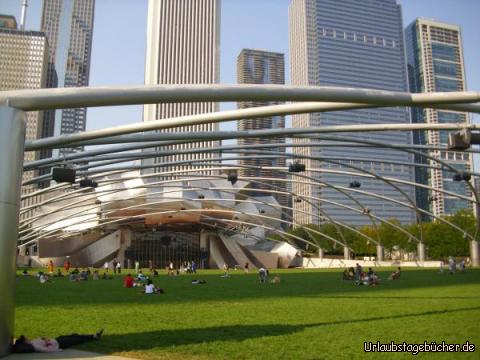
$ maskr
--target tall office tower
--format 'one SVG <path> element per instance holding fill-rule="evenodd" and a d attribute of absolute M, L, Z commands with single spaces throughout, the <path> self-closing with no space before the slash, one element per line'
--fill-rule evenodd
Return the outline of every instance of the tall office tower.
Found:
<path fill-rule="evenodd" d="M 292 0 L 289 10 L 292 84 L 304 86 L 309 85 L 366 88 L 396 91 L 407 91 L 407 81 L 404 51 L 401 9 L 395 0 L 371 0 L 367 1 L 349 0 Z M 406 153 L 385 148 L 351 147 L 331 147 L 329 141 L 299 140 L 295 143 L 308 142 L 321 144 L 310 148 L 295 148 L 294 153 L 335 161 L 305 160 L 306 167 L 315 171 L 307 171 L 306 175 L 315 177 L 322 185 L 296 184 L 293 191 L 301 196 L 312 197 L 313 202 L 301 198 L 294 202 L 294 218 L 299 223 L 319 223 L 320 219 L 311 214 L 318 214 L 318 208 L 338 220 L 357 225 L 371 224 L 372 218 L 368 214 L 388 219 L 394 217 L 404 224 L 415 221 L 413 209 L 385 200 L 385 197 L 408 204 L 414 200 L 414 190 L 406 184 L 395 184 L 406 193 L 403 194 L 389 184 L 372 178 L 359 177 L 349 174 L 359 172 L 351 166 L 386 177 L 396 178 L 402 181 L 413 181 L 413 170 L 404 164 L 411 162 L 411 157 Z M 389 123 L 400 124 L 410 122 L 408 110 L 404 108 L 381 108 L 296 115 L 292 119 L 293 128 L 302 128 L 335 125 L 348 125 Z M 339 135 L 361 140 L 379 141 L 388 144 L 412 144 L 411 135 L 404 132 L 379 132 L 375 133 L 343 133 Z M 360 182 L 361 188 L 349 188 L 350 182 Z M 328 184 L 343 187 L 339 192 Z M 358 191 L 371 192 L 372 196 L 362 194 Z M 360 204 L 356 202 L 345 194 L 353 196 Z"/>
<path fill-rule="evenodd" d="M 48 87 L 79 87 L 88 86 L 90 69 L 95 0 L 44 0 L 42 14 L 41 31 L 45 32 L 49 43 L 50 61 L 48 73 Z M 61 109 L 54 112 L 47 112 L 45 122 L 42 131 L 42 137 L 58 136 L 62 134 L 67 134 L 84 131 L 86 127 L 86 108 L 76 108 L 74 109 Z M 54 150 L 54 155 L 58 156 L 84 149 L 82 147 Z M 42 153 L 42 157 L 52 156 L 50 152 Z"/>
<path fill-rule="evenodd" d="M 465 73 L 460 28 L 456 25 L 447 24 L 425 19 L 417 19 L 405 29 L 409 79 L 411 92 L 433 92 L 466 91 Z M 467 200 L 454 197 L 450 195 L 419 188 L 416 192 L 418 206 L 430 211 L 435 215 L 450 215 L 461 209 L 473 209 L 472 203 Z M 419 168 L 416 172 L 416 181 L 441 190 L 454 192 L 470 199 L 473 194 L 465 182 L 453 181 L 453 173 L 434 168 Z M 470 122 L 467 114 L 453 111 L 413 108 L 412 113 L 413 122 L 431 124 L 453 122 L 461 123 Z M 471 154 L 452 151 L 432 151 L 428 154 L 447 162 L 458 170 L 471 171 L 473 167 Z M 448 142 L 448 131 L 429 131 L 427 132 L 416 132 L 414 136 L 414 142 L 418 144 L 429 144 L 433 146 L 446 146 Z M 439 165 L 420 157 L 416 161 L 433 166 Z"/>
<path fill-rule="evenodd" d="M 0 91 L 19 89 L 35 89 L 44 88 L 46 85 L 48 62 L 48 44 L 44 33 L 36 31 L 28 31 L 18 30 L 16 21 L 14 16 L 0 15 Z M 31 140 L 36 139 L 41 137 L 42 124 L 44 115 L 42 111 L 33 111 L 31 112 L 26 112 L 26 139 Z M 38 152 L 25 152 L 24 161 L 29 162 L 38 159 Z M 23 181 L 33 178 L 36 174 L 32 171 L 24 172 Z"/>
<path fill-rule="evenodd" d="M 220 30 L 220 0 L 187 1 L 165 0 L 149 0 L 148 7 L 147 38 L 145 84 L 149 85 L 166 84 L 211 84 L 219 82 Z M 160 119 L 213 112 L 218 110 L 217 104 L 210 102 L 198 102 L 196 103 L 183 103 L 153 104 L 144 106 L 143 121 L 162 121 Z M 217 141 L 187 143 L 180 145 L 156 148 L 155 151 L 174 151 L 174 155 L 146 160 L 141 163 L 151 165 L 168 162 L 178 162 L 202 159 L 210 159 L 218 157 L 218 153 L 209 152 L 190 154 L 184 152 L 194 148 L 209 148 L 219 145 Z M 217 124 L 204 124 L 164 130 L 166 132 L 185 132 L 185 140 L 189 139 L 189 133 L 213 131 L 219 129 Z M 179 171 L 192 169 L 192 165 L 181 164 L 147 170 L 145 172 Z"/>
<path fill-rule="evenodd" d="M 284 54 L 261 50 L 243 49 L 240 53 L 237 59 L 237 82 L 241 84 L 285 84 L 285 73 Z M 240 176 L 286 179 L 285 173 L 280 172 L 277 170 L 261 169 L 265 167 L 285 167 L 286 162 L 284 157 L 271 158 L 267 156 L 256 156 L 255 159 L 239 159 L 239 165 L 246 166 L 252 166 L 257 168 L 241 168 L 238 172 Z M 242 119 L 237 122 L 237 128 L 239 131 L 250 130 L 285 128 L 285 116 L 273 116 L 265 118 Z M 285 181 L 264 180 L 258 180 L 265 183 L 263 184 L 252 182 L 250 187 L 253 189 L 263 189 L 286 192 L 286 185 Z M 237 140 L 239 145 L 253 145 L 279 143 L 285 143 L 285 138 L 245 138 Z M 238 102 L 238 108 L 243 109 L 252 107 L 265 106 L 279 104 L 279 102 L 267 102 L 251 101 L 249 102 Z M 259 194 L 264 196 L 273 195 L 281 205 L 287 206 L 287 196 L 284 194 L 276 194 L 265 192 L 259 192 Z M 284 147 L 277 148 L 266 148 L 263 150 L 272 151 L 286 152 Z M 245 152 L 244 156 L 250 155 Z"/>

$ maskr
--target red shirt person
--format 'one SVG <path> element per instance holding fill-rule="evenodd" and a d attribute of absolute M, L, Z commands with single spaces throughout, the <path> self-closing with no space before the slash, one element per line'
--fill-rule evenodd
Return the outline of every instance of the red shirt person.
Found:
<path fill-rule="evenodd" d="M 66 259 L 64 263 L 64 268 L 67 273 L 69 272 L 70 267 L 70 263 L 68 259 Z"/>
<path fill-rule="evenodd" d="M 133 287 L 134 282 L 134 278 L 130 275 L 132 274 L 128 274 L 124 279 L 124 287 L 129 288 Z"/>

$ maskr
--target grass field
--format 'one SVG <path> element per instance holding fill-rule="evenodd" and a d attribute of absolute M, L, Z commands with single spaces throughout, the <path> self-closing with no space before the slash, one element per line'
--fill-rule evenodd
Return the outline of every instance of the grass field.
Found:
<path fill-rule="evenodd" d="M 66 278 L 55 279 L 52 283 L 40 284 L 36 278 L 19 278 L 17 284 L 16 335 L 24 334 L 30 337 L 59 335 L 73 332 L 90 333 L 100 328 L 105 328 L 105 336 L 101 341 L 84 345 L 81 349 L 142 359 L 276 359 L 309 359 L 404 358 L 411 358 L 412 354 L 366 354 L 363 350 L 365 341 L 388 343 L 420 343 L 432 341 L 463 344 L 467 341 L 480 347 L 480 270 L 469 270 L 461 275 L 438 274 L 436 270 L 405 270 L 400 281 L 384 280 L 379 287 L 354 286 L 352 282 L 341 281 L 341 270 L 276 270 L 283 280 L 280 284 L 259 284 L 255 274 L 232 273 L 232 278 L 221 278 L 219 271 L 201 271 L 197 276 L 185 275 L 169 277 L 162 273 L 154 282 L 167 291 L 164 295 L 143 295 L 136 289 L 122 288 L 122 277 L 118 275 L 115 279 L 72 283 Z M 472 354 L 419 354 L 420 358 L 440 357 L 445 358 L 480 359 L 479 350 Z M 206 285 L 191 285 L 192 278 L 205 279 Z M 390 268 L 379 272 L 381 278 L 386 278 Z"/>

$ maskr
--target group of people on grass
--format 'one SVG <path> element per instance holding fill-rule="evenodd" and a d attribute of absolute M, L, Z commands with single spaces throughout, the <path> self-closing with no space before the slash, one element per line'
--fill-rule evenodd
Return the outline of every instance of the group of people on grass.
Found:
<path fill-rule="evenodd" d="M 258 270 L 258 278 L 260 283 L 267 283 L 269 278 L 269 271 L 267 268 L 261 267 Z M 223 269 L 223 274 L 220 276 L 223 278 L 229 278 L 230 276 L 229 272 L 230 268 L 228 264 L 224 262 Z M 244 271 L 245 274 L 249 274 L 249 262 L 246 262 L 243 267 Z M 280 283 L 280 277 L 277 275 L 270 280 L 271 283 Z M 235 266 L 234 269 L 240 268 L 239 266 Z"/>
<path fill-rule="evenodd" d="M 121 271 L 122 267 L 121 262 L 117 261 L 117 259 L 113 259 L 111 263 L 113 272 L 115 274 L 121 274 Z M 105 273 L 108 273 L 110 268 L 110 264 L 107 260 L 104 264 L 104 269 Z"/>
<path fill-rule="evenodd" d="M 461 273 L 465 272 L 466 266 L 466 264 L 465 259 L 461 259 L 457 266 L 457 262 L 455 258 L 451 256 L 448 259 L 448 270 L 451 275 L 452 275 L 457 272 L 457 268 L 458 266 L 458 271 L 463 272 Z M 439 271 L 441 274 L 444 273 L 445 261 L 441 259 L 440 263 L 440 267 Z"/>
<path fill-rule="evenodd" d="M 197 272 L 197 265 L 195 261 L 186 261 L 180 262 L 180 266 L 176 267 L 173 261 L 169 261 L 168 265 L 164 268 L 169 276 L 177 276 L 184 273 L 191 274 L 196 274 Z"/>
<path fill-rule="evenodd" d="M 351 267 L 349 269 L 345 269 L 342 275 L 343 280 L 349 280 L 354 281 L 355 285 L 359 285 L 376 286 L 380 284 L 380 279 L 377 273 L 376 274 L 370 266 L 366 272 L 358 262 L 355 268 Z M 390 274 L 388 278 L 390 280 L 399 280 L 401 273 L 401 269 L 399 266 L 395 271 Z"/>
<path fill-rule="evenodd" d="M 141 269 L 135 278 L 129 273 L 123 280 L 123 284 L 125 288 L 130 288 L 141 287 L 143 293 L 148 294 L 163 294 L 164 290 L 160 288 L 155 286 L 150 278 L 144 275 Z"/>

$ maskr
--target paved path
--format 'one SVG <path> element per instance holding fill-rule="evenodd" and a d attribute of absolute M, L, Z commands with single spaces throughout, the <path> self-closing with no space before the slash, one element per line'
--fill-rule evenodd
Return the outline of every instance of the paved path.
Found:
<path fill-rule="evenodd" d="M 53 353 L 40 353 L 18 354 L 12 354 L 3 359 L 10 360 L 33 360 L 37 359 L 50 360 L 63 360 L 67 359 L 72 360 L 133 360 L 130 358 L 115 356 L 110 356 L 96 353 L 81 351 L 79 350 L 69 349 L 61 352 Z"/>

